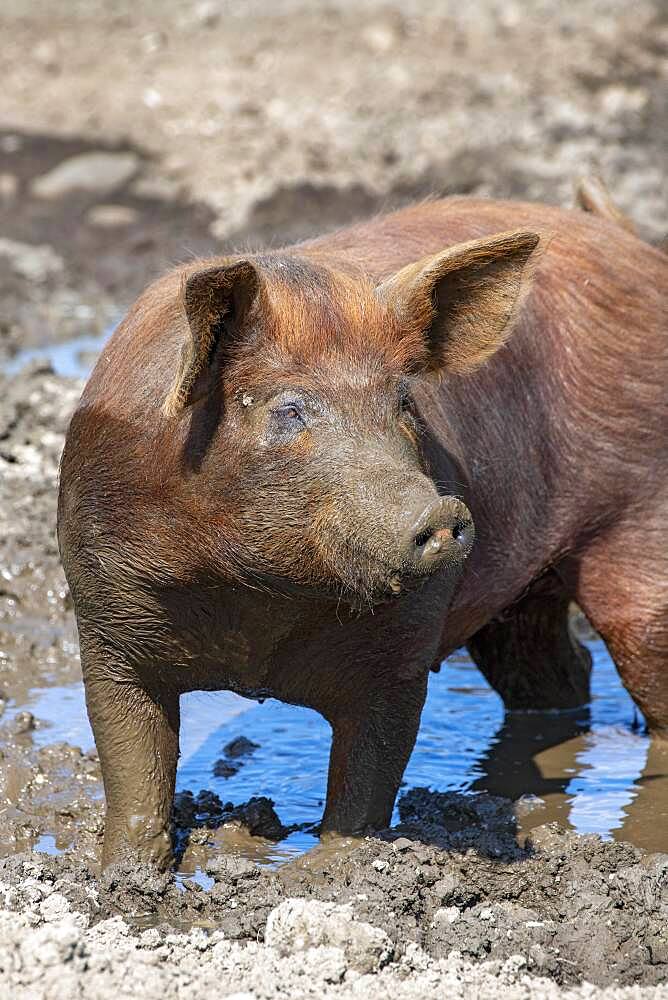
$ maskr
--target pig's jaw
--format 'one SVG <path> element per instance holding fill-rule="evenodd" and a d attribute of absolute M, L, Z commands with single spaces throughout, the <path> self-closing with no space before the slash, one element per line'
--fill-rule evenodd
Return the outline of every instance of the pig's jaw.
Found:
<path fill-rule="evenodd" d="M 444 564 L 431 573 L 417 576 L 404 573 L 397 569 L 387 569 L 377 575 L 372 586 L 366 581 L 354 586 L 338 578 L 307 583 L 285 577 L 265 576 L 259 585 L 249 581 L 250 586 L 266 595 L 304 603 L 310 605 L 316 603 L 334 610 L 340 616 L 345 612 L 357 616 L 373 612 L 374 608 L 404 601 L 419 593 L 431 581 L 439 581 L 441 591 L 447 595 L 447 606 L 451 603 L 459 587 L 463 574 L 464 564 Z"/>

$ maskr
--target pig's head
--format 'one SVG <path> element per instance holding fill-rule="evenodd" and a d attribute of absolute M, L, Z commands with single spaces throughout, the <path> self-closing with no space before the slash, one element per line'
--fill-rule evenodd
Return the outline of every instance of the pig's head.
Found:
<path fill-rule="evenodd" d="M 184 448 L 200 448 L 201 455 L 188 479 L 209 527 L 226 541 L 220 571 L 258 586 L 325 594 L 359 605 L 392 598 L 440 570 L 455 587 L 474 541 L 474 527 L 467 507 L 457 496 L 440 495 L 423 462 L 420 445 L 421 422 L 413 400 L 419 380 L 444 376 L 463 377 L 496 351 L 510 333 L 528 280 L 527 264 L 539 239 L 534 233 L 516 232 L 459 245 L 406 267 L 376 286 L 360 273 L 334 269 L 312 256 L 271 255 L 190 270 L 182 290 L 187 332 L 179 369 L 163 409 L 169 420 L 188 422 Z"/>

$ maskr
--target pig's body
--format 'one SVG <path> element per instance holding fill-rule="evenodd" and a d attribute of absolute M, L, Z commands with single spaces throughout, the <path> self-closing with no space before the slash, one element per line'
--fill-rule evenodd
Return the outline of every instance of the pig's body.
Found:
<path fill-rule="evenodd" d="M 377 278 L 438 246 L 478 237 L 518 225 L 552 234 L 530 299 L 513 336 L 499 353 L 466 379 L 450 379 L 424 394 L 428 429 L 461 459 L 465 498 L 474 516 L 477 541 L 464 579 L 444 626 L 440 657 L 467 642 L 479 629 L 504 612 L 510 627 L 495 623 L 471 645 L 484 671 L 487 650 L 489 677 L 504 695 L 508 707 L 549 707 L 581 703 L 584 689 L 576 671 L 568 677 L 560 670 L 551 676 L 549 646 L 553 635 L 536 634 L 537 649 L 523 629 L 523 658 L 514 644 L 512 619 L 531 609 L 543 619 L 537 596 L 530 596 L 523 609 L 515 604 L 547 569 L 558 568 L 532 592 L 545 592 L 551 607 L 557 592 L 579 601 L 606 641 L 625 683 L 656 729 L 668 726 L 668 263 L 664 255 L 618 229 L 579 214 L 540 206 L 453 200 L 420 206 L 322 241 L 328 248 L 369 248 L 363 262 Z M 497 668 L 494 651 L 508 640 L 512 648 Z M 436 459 L 434 479 L 441 478 Z"/>
<path fill-rule="evenodd" d="M 165 414 L 165 397 L 174 377 L 184 326 L 180 293 L 184 275 L 204 266 L 201 262 L 169 275 L 148 290 L 116 333 L 96 366 L 70 430 L 63 461 L 60 519 L 61 550 L 77 608 L 89 708 L 102 760 L 108 804 L 106 860 L 130 847 L 163 863 L 169 858 L 168 824 L 178 744 L 178 694 L 189 689 L 225 689 L 312 706 L 329 718 L 334 736 L 324 828 L 345 832 L 386 823 L 417 729 L 429 668 L 464 643 L 510 707 L 570 707 L 588 700 L 589 659 L 566 628 L 568 601 L 577 600 L 604 638 L 627 687 L 655 731 L 668 731 L 668 325 L 666 321 L 667 258 L 622 230 L 584 214 L 531 205 L 453 199 L 423 204 L 287 250 L 253 259 L 284 283 L 272 295 L 272 310 L 301 276 L 312 291 L 291 314 L 289 338 L 307 340 L 314 370 L 330 338 L 342 337 L 342 326 L 321 317 L 315 336 L 305 302 L 330 309 L 320 274 L 337 276 L 336 309 L 351 311 L 360 330 L 378 319 L 356 305 L 355 282 L 377 285 L 408 264 L 447 247 L 521 226 L 547 236 L 531 289 L 507 343 L 473 373 L 421 377 L 413 387 L 422 426 L 423 463 L 440 493 L 460 497 L 473 515 L 477 538 L 463 575 L 447 561 L 418 588 L 354 614 L 318 586 L 289 583 L 299 569 L 280 574 L 244 573 L 229 514 L 219 508 L 235 480 L 218 472 L 224 451 L 219 430 L 232 403 L 210 395 L 179 420 Z M 341 362 L 326 384 L 364 412 L 364 384 Z M 253 355 L 249 353 L 235 385 L 250 384 Z M 285 539 L 298 538 L 298 527 L 284 514 Z M 355 450 L 348 442 L 341 461 L 354 468 Z"/>

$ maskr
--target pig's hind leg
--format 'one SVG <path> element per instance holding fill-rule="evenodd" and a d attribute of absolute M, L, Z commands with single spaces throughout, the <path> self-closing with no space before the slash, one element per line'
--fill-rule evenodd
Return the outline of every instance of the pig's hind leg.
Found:
<path fill-rule="evenodd" d="M 651 732 L 668 739 L 668 511 L 665 505 L 661 516 L 653 518 L 647 516 L 639 523 L 618 525 L 614 533 L 596 539 L 581 556 L 575 569 L 577 599 L 594 627 L 602 637 L 628 691 L 644 715 Z"/>
<path fill-rule="evenodd" d="M 569 621 L 570 598 L 557 574 L 552 570 L 536 582 L 524 597 L 506 610 L 503 616 L 488 623 L 469 640 L 467 647 L 472 658 L 490 684 L 501 696 L 507 710 L 539 710 L 572 709 L 586 704 L 590 697 L 591 655 L 572 633 Z"/>

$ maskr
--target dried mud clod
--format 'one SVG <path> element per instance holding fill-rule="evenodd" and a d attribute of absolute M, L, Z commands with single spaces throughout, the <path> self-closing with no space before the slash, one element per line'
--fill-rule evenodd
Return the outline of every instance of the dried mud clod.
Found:
<path fill-rule="evenodd" d="M 222 749 L 223 756 L 214 762 L 212 773 L 214 777 L 223 778 L 230 778 L 238 772 L 246 761 L 260 746 L 256 743 L 243 736 L 239 736 L 226 744 Z"/>

